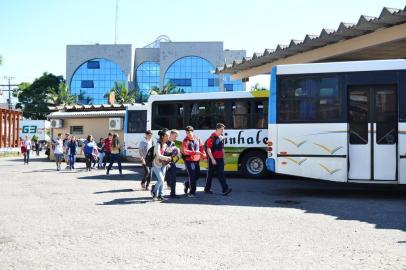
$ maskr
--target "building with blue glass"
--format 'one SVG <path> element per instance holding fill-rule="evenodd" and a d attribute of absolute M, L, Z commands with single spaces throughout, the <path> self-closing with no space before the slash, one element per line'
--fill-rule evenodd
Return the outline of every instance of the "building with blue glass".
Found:
<path fill-rule="evenodd" d="M 126 83 L 130 89 L 136 89 L 141 92 L 144 97 L 148 96 L 152 88 L 156 87 L 162 89 L 169 83 L 173 86 L 170 93 L 185 93 L 231 91 L 245 91 L 245 84 L 240 80 L 232 81 L 229 75 L 218 75 L 213 73 L 216 67 L 231 63 L 235 60 L 245 57 L 246 52 L 242 50 L 223 50 L 223 42 L 172 42 L 168 39 L 158 40 L 143 48 L 135 48 L 134 53 L 135 57 L 131 56 L 133 52 L 131 45 L 67 45 L 67 59 L 66 78 L 72 94 L 78 96 L 78 104 L 103 104 L 107 103 L 106 95 L 117 82 Z"/>
<path fill-rule="evenodd" d="M 246 52 L 243 50 L 223 50 L 223 42 L 157 42 L 152 46 L 135 49 L 134 74 L 134 85 L 144 94 L 148 94 L 151 88 L 156 87 L 162 88 L 169 82 L 176 87 L 172 92 L 183 92 L 187 93 L 204 92 L 233 91 L 245 91 L 245 84 L 240 80 L 232 81 L 229 75 L 218 75 L 211 73 L 218 66 L 222 66 L 225 64 L 230 64 L 235 60 L 245 57 Z"/>

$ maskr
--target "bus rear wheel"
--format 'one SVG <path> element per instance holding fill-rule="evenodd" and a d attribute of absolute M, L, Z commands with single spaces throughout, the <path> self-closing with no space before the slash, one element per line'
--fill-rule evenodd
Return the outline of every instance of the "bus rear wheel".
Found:
<path fill-rule="evenodd" d="M 265 176 L 267 172 L 266 165 L 266 154 L 258 151 L 253 151 L 255 152 L 250 152 L 244 155 L 242 159 L 241 165 L 241 169 L 243 174 L 245 177 L 254 178 L 261 178 Z"/>

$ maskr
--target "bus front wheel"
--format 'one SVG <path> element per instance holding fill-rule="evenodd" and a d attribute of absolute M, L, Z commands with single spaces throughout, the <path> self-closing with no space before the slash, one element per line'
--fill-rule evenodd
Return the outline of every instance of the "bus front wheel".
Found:
<path fill-rule="evenodd" d="M 242 159 L 241 166 L 242 172 L 245 177 L 254 178 L 261 178 L 265 176 L 267 172 L 266 165 L 266 154 L 258 151 L 253 151 L 255 152 L 250 152 L 244 155 Z"/>

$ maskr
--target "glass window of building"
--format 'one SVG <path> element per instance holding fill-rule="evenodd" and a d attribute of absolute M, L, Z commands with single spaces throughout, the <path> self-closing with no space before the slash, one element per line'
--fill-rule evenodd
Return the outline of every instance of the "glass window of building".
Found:
<path fill-rule="evenodd" d="M 146 61 L 141 64 L 137 67 L 136 74 L 136 84 L 140 92 L 144 95 L 149 95 L 151 88 L 155 87 L 159 87 L 160 75 L 160 67 L 158 63 L 151 61 Z"/>
<path fill-rule="evenodd" d="M 107 98 L 105 98 L 106 93 L 109 93 L 113 86 L 115 81 L 122 83 L 127 83 L 127 77 L 125 74 L 117 64 L 107 59 L 92 59 L 82 64 L 75 72 L 70 83 L 70 90 L 72 95 L 78 96 L 78 104 L 103 104 L 107 103 Z"/>
<path fill-rule="evenodd" d="M 219 91 L 219 86 L 217 82 L 219 77 L 219 76 L 210 72 L 216 68 L 212 64 L 204 59 L 200 57 L 194 56 L 187 56 L 179 59 L 172 63 L 166 72 L 164 79 L 164 84 L 169 82 L 173 83 L 176 87 L 173 92 L 184 92 L 188 93 L 195 92 L 215 92 Z"/>
<path fill-rule="evenodd" d="M 223 76 L 224 86 L 224 90 L 227 91 L 243 91 L 245 90 L 243 84 L 242 80 L 231 80 L 231 75 L 229 74 L 224 74 Z"/>

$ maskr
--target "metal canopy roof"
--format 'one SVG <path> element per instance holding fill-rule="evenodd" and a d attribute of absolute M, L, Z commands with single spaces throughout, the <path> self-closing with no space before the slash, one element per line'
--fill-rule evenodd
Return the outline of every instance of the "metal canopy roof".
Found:
<path fill-rule="evenodd" d="M 59 112 L 54 112 L 48 115 L 48 119 L 61 119 L 70 118 L 68 119 L 75 118 L 93 118 L 114 117 L 124 117 L 126 112 L 125 110 L 119 110 L 115 111 L 90 111 L 70 112 L 63 112 L 57 111 Z"/>
<path fill-rule="evenodd" d="M 385 28 L 401 24 L 406 22 L 406 6 L 404 10 L 384 7 L 382 10 L 379 17 L 374 17 L 362 15 L 356 24 L 341 22 L 337 30 L 329 29 L 323 29 L 319 35 L 306 35 L 303 40 L 294 40 L 292 39 L 289 45 L 279 45 L 274 49 L 267 49 L 262 53 L 254 53 L 252 57 L 245 57 L 239 61 L 235 61 L 231 64 L 216 68 L 215 73 L 219 74 L 230 73 L 237 73 L 244 70 L 260 66 L 289 56 L 308 51 L 341 41 L 364 35 L 375 31 L 381 28 Z"/>
<path fill-rule="evenodd" d="M 129 105 L 135 105 L 133 104 L 108 104 L 92 105 L 94 104 L 86 105 L 75 104 L 73 105 L 67 105 L 52 107 L 48 108 L 52 111 L 103 111 L 120 110 L 124 109 Z"/>

